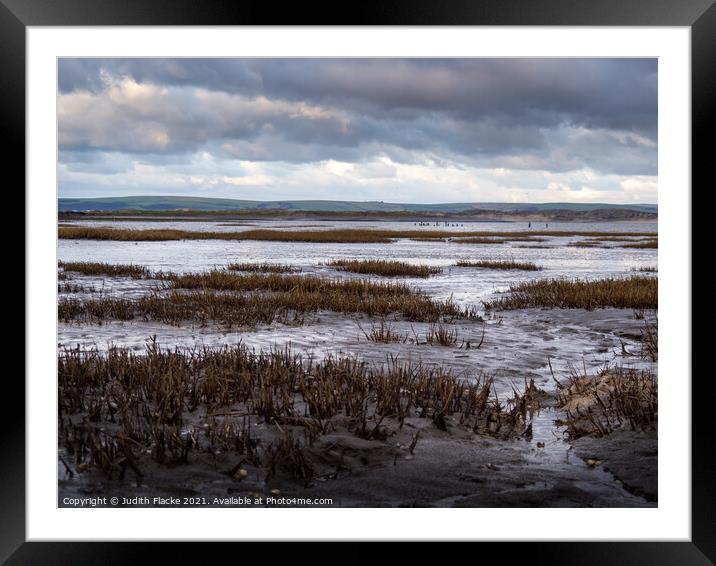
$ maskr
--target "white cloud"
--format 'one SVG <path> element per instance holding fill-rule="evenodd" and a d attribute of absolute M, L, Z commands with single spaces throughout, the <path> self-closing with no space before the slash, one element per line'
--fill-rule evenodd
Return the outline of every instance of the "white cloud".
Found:
<path fill-rule="evenodd" d="M 647 61 L 593 60 L 555 62 L 548 60 L 325 60 L 194 60 L 73 60 L 60 64 L 62 90 L 58 95 L 59 146 L 59 191 L 62 196 L 91 196 L 129 194 L 190 194 L 198 189 L 212 195 L 254 199 L 341 198 L 414 202 L 499 201 L 657 202 L 656 85 L 656 65 Z"/>
<path fill-rule="evenodd" d="M 60 183 L 65 187 L 64 196 L 88 196 L 88 191 L 105 190 L 107 194 L 118 194 L 123 191 L 146 194 L 186 194 L 193 189 L 211 190 L 215 196 L 262 200 L 303 199 L 390 200 L 397 202 L 477 202 L 484 201 L 529 202 L 605 202 L 619 203 L 656 202 L 658 181 L 655 176 L 639 176 L 599 175 L 589 169 L 567 172 L 497 169 L 418 163 L 410 164 L 398 163 L 386 158 L 359 164 L 331 160 L 313 163 L 257 162 L 232 160 L 208 159 L 200 151 L 184 162 L 156 165 L 134 161 L 129 169 L 110 175 L 90 170 L 84 172 L 62 166 L 59 171 Z"/>

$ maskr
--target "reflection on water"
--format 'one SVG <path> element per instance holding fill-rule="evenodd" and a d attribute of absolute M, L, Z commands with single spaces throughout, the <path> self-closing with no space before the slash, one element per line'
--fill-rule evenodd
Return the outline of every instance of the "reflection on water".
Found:
<path fill-rule="evenodd" d="M 510 242 L 502 244 L 463 244 L 445 241 L 429 242 L 401 239 L 388 244 L 357 244 L 206 240 L 190 240 L 155 242 L 127 242 L 80 240 L 58 240 L 58 259 L 65 261 L 100 261 L 112 263 L 133 263 L 145 265 L 152 269 L 180 272 L 203 270 L 236 261 L 284 263 L 302 268 L 304 272 L 317 272 L 324 275 L 352 277 L 319 265 L 337 258 L 378 258 L 441 266 L 444 274 L 426 279 L 406 279 L 434 297 L 443 299 L 452 296 L 459 303 L 476 303 L 494 290 L 503 290 L 516 281 L 544 277 L 601 277 L 627 274 L 633 268 L 657 265 L 657 250 L 620 248 L 620 242 L 609 243 L 610 248 L 590 248 L 570 247 L 566 244 L 584 239 L 580 237 L 551 237 L 540 243 Z M 222 227 L 222 222 L 160 222 L 137 221 L 117 222 L 106 221 L 86 222 L 82 225 L 110 226 L 136 229 L 167 228 L 206 231 L 240 231 L 254 228 L 250 226 Z M 655 223 L 564 223 L 549 223 L 549 230 L 624 232 L 648 232 L 658 230 Z M 452 267 L 456 261 L 473 259 L 510 259 L 533 262 L 544 268 L 541 272 L 507 271 Z M 436 227 L 416 227 L 413 222 L 323 222 L 311 221 L 312 230 L 335 228 L 374 228 L 403 230 L 412 229 L 428 231 Z M 529 231 L 526 223 L 466 222 L 448 229 L 456 231 Z M 303 229 L 307 221 L 257 221 L 252 223 L 264 228 L 279 229 Z M 533 230 L 544 228 L 533 223 Z"/>

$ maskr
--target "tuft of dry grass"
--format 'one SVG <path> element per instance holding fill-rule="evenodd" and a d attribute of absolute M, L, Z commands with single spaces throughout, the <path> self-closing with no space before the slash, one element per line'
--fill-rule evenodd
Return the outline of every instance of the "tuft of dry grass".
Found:
<path fill-rule="evenodd" d="M 568 434 L 572 439 L 588 435 L 603 437 L 618 429 L 627 428 L 631 430 L 657 430 L 658 414 L 658 384 L 656 375 L 652 371 L 618 367 L 604 369 L 592 377 L 585 372 L 581 374 L 572 369 L 565 383 L 558 383 L 559 392 L 558 399 L 559 406 L 565 411 L 567 418 L 559 424 L 566 425 Z"/>
<path fill-rule="evenodd" d="M 484 260 L 478 261 L 458 260 L 455 265 L 459 267 L 470 267 L 494 269 L 507 270 L 514 270 L 537 271 L 543 269 L 539 266 L 530 262 L 516 262 L 512 260 Z"/>
<path fill-rule="evenodd" d="M 589 248 L 608 248 L 612 247 L 598 241 L 590 240 L 583 240 L 581 241 L 573 242 L 568 244 L 568 247 Z"/>
<path fill-rule="evenodd" d="M 57 266 L 66 272 L 70 271 L 80 273 L 84 275 L 104 275 L 117 277 L 126 276 L 136 279 L 151 277 L 150 271 L 145 266 L 130 264 L 112 264 L 96 262 L 67 262 L 59 261 Z"/>
<path fill-rule="evenodd" d="M 370 331 L 366 332 L 363 328 L 359 326 L 364 336 L 370 341 L 378 343 L 403 343 L 407 342 L 408 338 L 406 334 L 402 334 L 395 331 L 390 323 L 386 322 L 382 317 L 378 325 L 372 325 Z"/>
<path fill-rule="evenodd" d="M 636 240 L 632 237 L 622 236 L 601 236 L 597 237 L 592 237 L 590 241 L 597 242 L 632 242 Z"/>
<path fill-rule="evenodd" d="M 586 240 L 582 240 L 568 244 L 571 247 L 598 248 L 603 248 L 607 249 L 618 248 L 647 249 L 654 249 L 658 248 L 658 239 L 652 236 L 651 237 L 631 238 L 620 236 L 605 236 L 601 237 L 593 237 Z M 622 242 L 621 244 L 615 245 L 609 245 L 616 242 Z"/>
<path fill-rule="evenodd" d="M 654 362 L 658 362 L 658 319 L 656 313 L 651 321 L 644 316 L 644 325 L 641 331 L 641 358 L 647 358 Z"/>
<path fill-rule="evenodd" d="M 296 480 L 301 480 L 304 485 L 308 486 L 314 474 L 314 469 L 307 457 L 305 451 L 305 445 L 299 439 L 289 432 L 281 435 L 275 440 L 271 442 L 265 447 L 263 464 L 268 470 L 268 476 L 274 476 L 280 471 L 284 471 Z"/>
<path fill-rule="evenodd" d="M 446 325 L 439 324 L 437 325 L 432 325 L 426 332 L 426 342 L 431 345 L 436 344 L 443 346 L 451 346 L 457 343 L 458 337 L 458 333 L 457 329 Z"/>
<path fill-rule="evenodd" d="M 428 276 L 442 273 L 442 268 L 424 265 L 415 265 L 400 261 L 382 260 L 354 260 L 340 259 L 330 261 L 327 265 L 340 269 L 338 270 L 363 274 L 371 274 L 385 276 L 403 276 L 427 278 Z"/>
<path fill-rule="evenodd" d="M 658 239 L 647 239 L 647 240 L 635 242 L 631 242 L 627 244 L 620 245 L 619 247 L 623 248 L 640 249 L 658 249 Z"/>
<path fill-rule="evenodd" d="M 287 265 L 268 263 L 231 263 L 227 265 L 227 269 L 233 271 L 251 272 L 270 273 L 295 273 L 300 272 L 299 268 Z"/>
<path fill-rule="evenodd" d="M 606 307 L 640 309 L 658 309 L 658 281 L 657 277 L 631 276 L 624 278 L 608 278 L 596 280 L 581 280 L 557 278 L 523 282 L 511 287 L 508 296 L 485 304 L 486 308 L 505 309 L 513 309 L 539 307 L 558 308 L 581 308 L 589 310 Z"/>
<path fill-rule="evenodd" d="M 509 240 L 497 238 L 483 237 L 467 237 L 465 238 L 456 238 L 451 241 L 461 244 L 504 244 Z"/>

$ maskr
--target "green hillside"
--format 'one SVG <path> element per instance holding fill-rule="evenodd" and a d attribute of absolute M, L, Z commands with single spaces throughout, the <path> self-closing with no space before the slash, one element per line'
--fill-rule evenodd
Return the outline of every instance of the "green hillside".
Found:
<path fill-rule="evenodd" d="M 607 209 L 623 209 L 644 212 L 657 213 L 657 204 L 638 204 L 622 205 L 602 203 L 442 203 L 428 204 L 390 203 L 379 201 L 296 200 L 280 201 L 261 201 L 192 197 L 166 196 L 129 196 L 125 197 L 83 198 L 58 198 L 58 211 L 112 211 L 127 210 L 150 211 L 192 210 L 199 211 L 267 210 L 338 212 L 413 212 L 458 213 L 473 210 L 527 213 L 548 210 L 562 210 L 576 212 L 584 212 Z"/>

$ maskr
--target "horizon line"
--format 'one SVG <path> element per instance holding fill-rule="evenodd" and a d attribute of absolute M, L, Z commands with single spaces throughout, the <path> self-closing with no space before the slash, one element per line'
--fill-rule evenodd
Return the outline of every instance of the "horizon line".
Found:
<path fill-rule="evenodd" d="M 131 194 L 129 195 L 101 196 L 58 196 L 57 200 L 87 200 L 129 198 L 170 198 L 189 199 L 222 200 L 265 203 L 276 202 L 340 202 L 363 203 L 398 204 L 427 205 L 454 204 L 511 204 L 518 205 L 541 204 L 568 204 L 583 205 L 606 204 L 614 206 L 634 206 L 641 205 L 658 206 L 658 202 L 635 202 L 631 203 L 600 201 L 500 201 L 493 200 L 487 201 L 436 201 L 426 202 L 404 201 L 364 200 L 313 198 L 256 199 L 233 197 L 175 195 Z"/>

